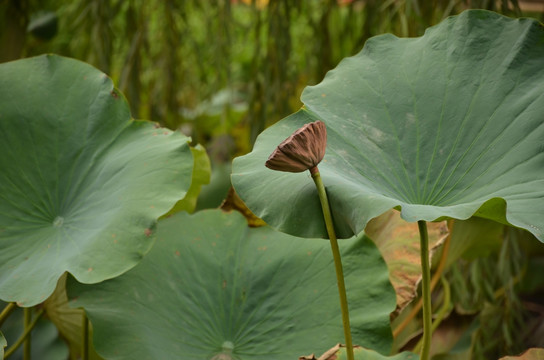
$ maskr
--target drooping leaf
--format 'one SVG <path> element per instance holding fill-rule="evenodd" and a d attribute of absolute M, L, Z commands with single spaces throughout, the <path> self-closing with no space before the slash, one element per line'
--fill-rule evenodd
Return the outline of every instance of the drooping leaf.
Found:
<path fill-rule="evenodd" d="M 325 122 L 328 134 L 326 155 L 319 168 L 328 192 L 338 236 L 349 237 L 363 230 L 369 220 L 392 208 L 402 209 L 401 216 L 408 221 L 424 220 L 431 221 L 446 217 L 465 219 L 474 214 L 527 229 L 542 241 L 544 237 L 544 91 L 544 28 L 538 21 L 529 19 L 512 19 L 484 10 L 471 10 L 450 18 L 431 28 L 420 38 L 400 38 L 384 35 L 371 38 L 358 55 L 345 59 L 318 85 L 306 88 L 302 95 L 304 108 L 264 131 L 259 137 L 252 153 L 234 160 L 232 180 L 236 191 L 251 210 L 270 225 L 286 233 L 308 237 L 326 236 L 316 191 L 306 173 L 288 174 L 271 171 L 263 166 L 267 158 L 281 141 L 306 123 L 318 120 Z"/>
<path fill-rule="evenodd" d="M 119 275 L 134 266 L 150 248 L 153 242 L 152 232 L 158 217 L 170 209 L 186 192 L 190 185 L 193 161 L 186 137 L 145 121 L 135 121 L 131 119 L 127 102 L 105 74 L 82 62 L 51 55 L 0 64 L 0 206 L 0 298 L 27 306 L 42 302 L 52 293 L 60 276 L 67 270 L 82 282 L 93 283 Z"/>
<path fill-rule="evenodd" d="M 326 351 L 331 342 L 344 342 L 334 267 L 329 243 L 320 239 L 301 239 L 273 231 L 269 227 L 249 228 L 244 217 L 237 212 L 225 213 L 219 210 L 208 210 L 193 214 L 179 213 L 159 223 L 156 244 L 139 265 L 122 276 L 95 285 L 82 285 L 69 277 L 67 284 L 69 298 L 74 299 L 72 306 L 85 308 L 95 331 L 95 345 L 98 353 L 108 359 L 171 359 L 176 358 L 199 359 L 295 359 L 301 354 Z M 365 235 L 341 242 L 354 342 L 383 353 L 389 353 L 392 341 L 388 315 L 395 309 L 395 294 L 388 280 L 387 268 L 374 244 Z"/>
<path fill-rule="evenodd" d="M 73 357 L 80 357 L 83 346 L 82 341 L 84 310 L 77 308 L 70 308 L 65 286 L 67 275 L 66 273 L 61 276 L 53 293 L 43 304 L 47 317 L 56 327 L 59 333 L 67 344 Z M 92 328 L 89 329 L 88 360 L 98 360 L 102 359 L 96 352 L 92 340 Z"/>
<path fill-rule="evenodd" d="M 397 311 L 401 311 L 405 306 L 417 296 L 417 287 L 421 278 L 421 270 L 420 237 L 417 224 L 413 223 L 408 223 L 400 218 L 400 214 L 396 210 L 391 210 L 370 221 L 365 231 L 366 235 L 372 239 L 380 250 L 389 269 L 391 282 L 395 288 L 397 296 Z M 431 251 L 442 242 L 447 235 L 448 230 L 445 222 L 431 223 L 428 230 L 429 240 Z"/>
<path fill-rule="evenodd" d="M 228 192 L 227 196 L 223 202 L 220 207 L 223 211 L 230 211 L 234 210 L 238 211 L 243 214 L 247 221 L 250 227 L 256 227 L 265 226 L 266 224 L 263 220 L 255 216 L 247 206 L 243 202 L 236 193 L 232 187 L 231 187 Z"/>

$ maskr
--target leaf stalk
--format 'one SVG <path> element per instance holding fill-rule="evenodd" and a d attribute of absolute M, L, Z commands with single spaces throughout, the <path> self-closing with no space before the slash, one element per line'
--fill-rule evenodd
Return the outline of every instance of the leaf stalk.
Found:
<path fill-rule="evenodd" d="M 81 359 L 84 360 L 88 360 L 89 358 L 89 321 L 87 316 L 86 315 L 85 311 L 83 311 L 82 320 L 82 350 Z"/>
<path fill-rule="evenodd" d="M 23 360 L 30 360 L 31 358 L 31 338 L 30 334 L 25 338 L 23 346 Z M 30 307 L 25 307 L 23 311 L 24 311 L 24 326 L 25 330 L 31 325 L 32 321 L 32 308 Z"/>
<path fill-rule="evenodd" d="M 347 356 L 348 360 L 354 360 L 354 354 L 351 333 L 347 298 L 342 265 L 340 252 L 331 214 L 328 200 L 325 188 L 322 181 L 318 168 L 316 166 L 310 169 L 311 174 L 317 189 L 323 213 L 325 223 L 330 242 L 333 255 L 339 292 L 342 317 L 346 347 Z"/>
<path fill-rule="evenodd" d="M 0 327 L 3 323 L 13 311 L 17 308 L 16 303 L 12 302 L 11 302 L 6 305 L 6 306 L 2 311 L 0 314 Z"/>
<path fill-rule="evenodd" d="M 429 358 L 432 335 L 432 319 L 431 296 L 430 284 L 431 282 L 429 258 L 429 243 L 427 226 L 426 221 L 421 220 L 418 221 L 418 225 L 420 236 L 420 247 L 422 276 L 422 288 L 423 310 L 423 339 L 420 357 L 421 360 L 428 360 Z"/>
<path fill-rule="evenodd" d="M 38 321 L 44 313 L 44 309 L 42 307 L 37 313 L 36 315 L 28 327 L 26 327 L 23 333 L 19 339 L 9 348 L 6 351 L 4 355 L 4 359 L 6 359 L 12 355 L 21 345 L 34 328 L 36 325 Z"/>

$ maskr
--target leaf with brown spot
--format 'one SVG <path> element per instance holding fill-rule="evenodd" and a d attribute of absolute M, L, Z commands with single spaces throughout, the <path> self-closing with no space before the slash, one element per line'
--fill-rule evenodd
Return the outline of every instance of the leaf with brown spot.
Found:
<path fill-rule="evenodd" d="M 129 105 L 121 92 L 114 88 L 112 80 L 95 68 L 79 61 L 52 55 L 46 55 L 0 64 L 0 169 L 0 292 L 1 300 L 20 303 L 27 307 L 42 303 L 52 294 L 60 277 L 67 271 L 84 283 L 95 283 L 120 275 L 135 266 L 153 245 L 151 233 L 159 217 L 170 209 L 189 189 L 194 161 L 189 148 L 189 138 L 178 132 L 163 129 L 167 136 L 151 136 L 157 129 L 153 122 L 132 120 Z M 116 234 L 117 243 L 113 246 L 112 234 Z"/>
<path fill-rule="evenodd" d="M 420 245 L 419 231 L 417 223 L 409 223 L 401 219 L 399 211 L 391 210 L 370 221 L 365 229 L 365 233 L 375 242 L 388 266 L 390 273 L 390 279 L 397 293 L 397 311 L 402 310 L 416 295 L 417 286 L 421 278 Z M 432 255 L 437 247 L 447 237 L 447 228 L 445 220 L 444 222 L 428 223 L 429 243 Z"/>
<path fill-rule="evenodd" d="M 96 348 L 104 357 L 121 360 L 146 359 L 179 359 L 208 359 L 218 355 L 223 356 L 230 350 L 233 358 L 246 360 L 295 359 L 302 354 L 323 353 L 329 348 L 329 341 L 336 343 L 344 338 L 333 262 L 328 241 L 298 238 L 273 231 L 270 227 L 249 228 L 243 215 L 235 211 L 227 213 L 217 209 L 200 211 L 190 215 L 183 211 L 159 222 L 155 235 L 157 239 L 152 249 L 134 269 L 120 276 L 98 284 L 82 284 L 69 277 L 67 288 L 69 296 L 75 299 L 71 306 L 84 307 L 94 327 Z M 359 237 L 343 240 L 341 247 L 354 342 L 387 354 L 391 350 L 392 339 L 389 315 L 396 307 L 395 293 L 390 283 L 387 268 L 375 244 L 361 233 Z M 177 258 L 174 251 L 179 251 L 183 256 Z"/>

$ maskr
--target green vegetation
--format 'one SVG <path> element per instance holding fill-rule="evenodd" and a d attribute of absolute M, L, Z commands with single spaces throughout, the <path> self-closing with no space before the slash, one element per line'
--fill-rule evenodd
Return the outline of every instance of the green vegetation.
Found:
<path fill-rule="evenodd" d="M 472 1 L 469 6 L 497 11 L 462 11 L 470 7 L 463 1 L 300 1 L 120 1 L 0 0 L 0 275 L 0 358 L 19 359 L 318 359 L 420 359 L 496 359 L 533 349 L 518 359 L 538 359 L 544 350 L 544 246 L 543 167 L 544 109 L 544 27 L 537 20 L 515 17 L 543 15 L 524 12 L 525 3 L 514 1 Z M 273 172 L 264 165 L 272 151 L 295 130 L 319 119 L 327 126 L 327 147 L 319 168 L 318 192 L 307 173 Z M 339 345 L 348 338 L 350 326 L 354 353 Z M 341 284 L 345 279 L 349 317 Z"/>

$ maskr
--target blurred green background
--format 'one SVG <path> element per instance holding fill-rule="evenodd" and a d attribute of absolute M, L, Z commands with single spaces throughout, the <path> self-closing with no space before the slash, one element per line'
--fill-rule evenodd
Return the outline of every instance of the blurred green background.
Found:
<path fill-rule="evenodd" d="M 156 121 L 172 129 L 179 129 L 207 148 L 213 163 L 228 161 L 234 156 L 249 152 L 256 137 L 264 128 L 298 109 L 301 105 L 299 97 L 303 87 L 320 82 L 326 72 L 335 67 L 342 58 L 356 54 L 370 36 L 389 32 L 401 37 L 422 35 L 427 27 L 469 8 L 484 8 L 515 17 L 524 16 L 543 18 L 544 3 L 540 1 L 440 0 L 215 0 L 208 1 L 196 0 L 0 0 L 0 62 L 47 53 L 54 53 L 87 61 L 112 77 L 115 83 L 129 100 L 134 117 Z"/>
<path fill-rule="evenodd" d="M 483 8 L 513 17 L 528 16 L 544 20 L 544 0 L 517 1 L 513 0 L 238 0 L 0 0 L 0 63 L 50 52 L 90 63 L 113 78 L 115 84 L 127 97 L 134 118 L 151 120 L 192 137 L 193 145 L 200 144 L 205 147 L 211 164 L 211 181 L 201 190 L 196 209 L 220 206 L 230 186 L 231 159 L 250 152 L 258 134 L 267 127 L 300 108 L 300 95 L 305 86 L 316 84 L 345 57 L 359 53 L 368 37 L 390 32 L 400 37 L 422 36 L 426 28 L 470 8 Z"/>

